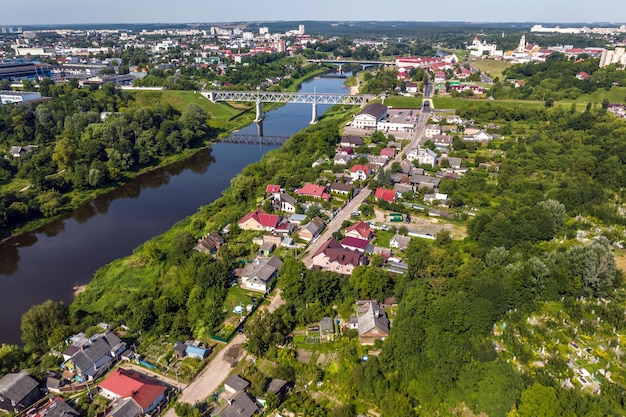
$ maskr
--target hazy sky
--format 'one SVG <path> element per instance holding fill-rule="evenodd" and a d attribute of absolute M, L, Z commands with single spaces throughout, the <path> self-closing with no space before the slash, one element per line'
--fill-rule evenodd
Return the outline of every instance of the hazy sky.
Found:
<path fill-rule="evenodd" d="M 626 7 L 623 0 L 603 0 L 597 8 L 587 0 L 536 0 L 514 1 L 475 0 L 471 1 L 451 0 L 444 2 L 397 2 L 387 3 L 376 0 L 290 0 L 91 0 L 0 0 L 0 25 L 57 24 L 80 23 L 164 23 L 289 20 L 371 20 L 509 22 L 609 22 L 616 18 L 626 22 Z"/>

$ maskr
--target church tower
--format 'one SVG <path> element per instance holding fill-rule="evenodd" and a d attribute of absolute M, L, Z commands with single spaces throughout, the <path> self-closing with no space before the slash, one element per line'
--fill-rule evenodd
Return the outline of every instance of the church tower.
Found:
<path fill-rule="evenodd" d="M 517 52 L 524 53 L 526 48 L 526 43 L 525 34 L 522 34 L 519 44 L 518 49 L 517 47 Z"/>

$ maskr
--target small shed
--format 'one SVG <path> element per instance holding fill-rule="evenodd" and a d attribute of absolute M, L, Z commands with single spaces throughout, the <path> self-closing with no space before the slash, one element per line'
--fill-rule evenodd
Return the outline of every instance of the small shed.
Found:
<path fill-rule="evenodd" d="M 228 391 L 234 394 L 235 393 L 245 390 L 250 384 L 248 381 L 242 378 L 237 375 L 231 375 L 224 383 L 224 388 Z"/>
<path fill-rule="evenodd" d="M 186 354 L 187 345 L 180 341 L 176 341 L 174 346 L 175 356 L 178 358 L 183 358 L 187 355 Z"/>
<path fill-rule="evenodd" d="M 210 352 L 206 349 L 202 347 L 196 346 L 187 346 L 185 352 L 188 357 L 202 360 L 208 356 Z"/>

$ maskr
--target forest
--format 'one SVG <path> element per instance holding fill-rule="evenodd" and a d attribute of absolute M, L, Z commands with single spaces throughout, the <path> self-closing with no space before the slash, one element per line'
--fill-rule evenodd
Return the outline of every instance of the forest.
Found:
<path fill-rule="evenodd" d="M 209 115 L 199 105 L 191 104 L 181 112 L 166 104 L 156 103 L 146 106 L 137 105 L 133 96 L 118 89 L 112 84 L 106 84 L 99 90 L 80 89 L 72 82 L 59 86 L 44 84 L 42 93 L 52 98 L 39 105 L 0 106 L 0 149 L 7 154 L 11 146 L 35 145 L 35 150 L 16 158 L 0 158 L 0 234 L 4 235 L 33 219 L 50 218 L 74 206 L 95 190 L 109 188 L 126 180 L 142 169 L 156 165 L 166 156 L 180 153 L 187 149 L 205 145 L 209 139 L 217 136 L 218 130 L 209 126 Z"/>

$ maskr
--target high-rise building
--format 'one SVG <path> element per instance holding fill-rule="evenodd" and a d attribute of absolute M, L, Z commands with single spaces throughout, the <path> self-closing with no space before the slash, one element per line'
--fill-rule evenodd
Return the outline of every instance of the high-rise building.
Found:
<path fill-rule="evenodd" d="M 305 26 L 304 24 L 300 24 L 299 26 L 299 30 L 298 30 L 300 35 L 304 35 L 305 33 Z"/>
<path fill-rule="evenodd" d="M 604 67 L 613 64 L 621 64 L 622 66 L 626 66 L 626 47 L 618 47 L 613 50 L 604 50 L 601 56 L 600 63 L 600 67 Z"/>

